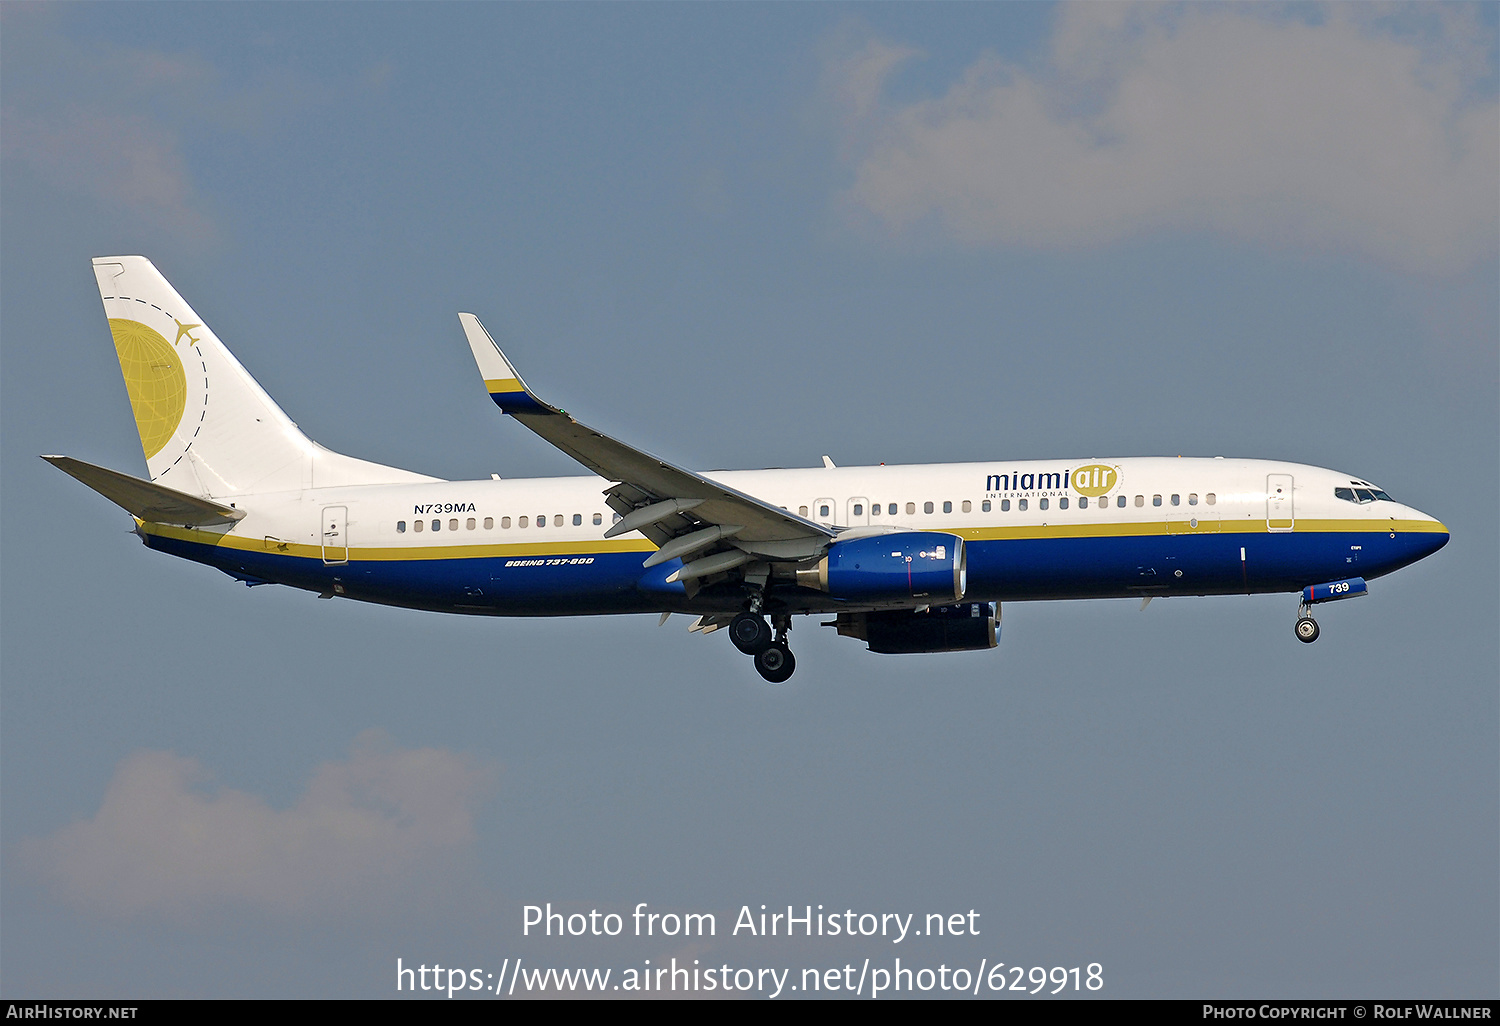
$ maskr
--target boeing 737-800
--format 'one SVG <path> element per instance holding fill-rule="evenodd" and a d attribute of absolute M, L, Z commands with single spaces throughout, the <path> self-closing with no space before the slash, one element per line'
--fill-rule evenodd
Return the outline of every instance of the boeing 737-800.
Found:
<path fill-rule="evenodd" d="M 1298 640 L 1316 640 L 1313 604 L 1366 594 L 1367 582 L 1421 559 L 1447 543 L 1446 526 L 1362 479 L 1312 466 L 1249 459 L 1155 458 L 1049 460 L 910 466 L 834 467 L 705 473 L 686 470 L 588 427 L 533 394 L 473 314 L 458 315 L 487 391 L 501 411 L 579 461 L 590 475 L 559 479 L 447 481 L 333 453 L 306 438 L 148 260 L 125 255 L 94 259 L 94 269 L 149 471 L 149 481 L 63 456 L 43 457 L 130 512 L 146 546 L 217 568 L 250 585 L 277 583 L 333 596 L 434 611 L 501 616 L 674 612 L 696 615 L 692 631 L 726 633 L 768 682 L 784 682 L 795 666 L 786 638 L 794 614 L 832 615 L 826 624 L 884 654 L 990 649 L 997 644 L 1002 601 L 1299 592 Z"/>

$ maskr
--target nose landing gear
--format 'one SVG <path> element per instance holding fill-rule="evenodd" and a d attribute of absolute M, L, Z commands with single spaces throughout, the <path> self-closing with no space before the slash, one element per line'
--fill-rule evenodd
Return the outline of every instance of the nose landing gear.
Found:
<path fill-rule="evenodd" d="M 1294 627 L 1294 633 L 1299 641 L 1309 644 L 1317 640 L 1320 634 L 1320 627 L 1310 614 L 1310 606 L 1305 602 L 1299 605 L 1298 618 Z"/>

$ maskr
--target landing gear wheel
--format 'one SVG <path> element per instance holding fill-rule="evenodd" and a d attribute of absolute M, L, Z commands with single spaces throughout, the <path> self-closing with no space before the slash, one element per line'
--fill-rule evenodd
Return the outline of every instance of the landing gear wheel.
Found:
<path fill-rule="evenodd" d="M 773 684 L 782 684 L 791 677 L 795 669 L 795 660 L 791 650 L 783 643 L 777 642 L 771 644 L 753 657 L 756 669 L 764 679 Z"/>
<path fill-rule="evenodd" d="M 1294 630 L 1298 640 L 1304 643 L 1312 643 L 1320 636 L 1320 629 L 1316 621 L 1309 616 L 1303 616 L 1297 620 Z"/>
<path fill-rule="evenodd" d="M 737 649 L 746 655 L 757 655 L 767 649 L 773 642 L 771 630 L 764 617 L 746 612 L 734 617 L 728 627 L 730 639 Z"/>

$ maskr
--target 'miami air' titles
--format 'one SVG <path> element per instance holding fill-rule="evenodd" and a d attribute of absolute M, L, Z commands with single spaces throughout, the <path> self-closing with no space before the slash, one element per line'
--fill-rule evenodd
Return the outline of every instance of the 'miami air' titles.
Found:
<path fill-rule="evenodd" d="M 1073 469 L 1034 471 L 1023 472 L 1018 470 L 988 475 L 985 484 L 986 497 L 1009 497 L 1022 494 L 1060 495 L 1071 489 L 1084 496 L 1095 497 L 1107 493 L 1120 482 L 1120 467 L 1101 464 L 1090 464 Z"/>
<path fill-rule="evenodd" d="M 505 414 L 583 464 L 586 477 L 447 481 L 330 452 L 306 437 L 146 258 L 124 256 L 95 259 L 94 271 L 150 480 L 60 456 L 44 457 L 132 514 L 140 538 L 153 549 L 209 565 L 251 586 L 275 583 L 334 597 L 433 611 L 501 617 L 631 613 L 688 614 L 695 634 L 724 631 L 770 683 L 787 681 L 796 665 L 787 638 L 795 615 L 813 615 L 879 653 L 934 653 L 995 648 L 1004 601 L 1190 596 L 1300 592 L 1296 637 L 1307 643 L 1318 636 L 1311 606 L 1365 593 L 1367 583 L 1437 551 L 1449 538 L 1444 525 L 1359 478 L 1307 465 L 1245 459 L 1137 459 L 843 467 L 696 473 L 582 425 L 533 393 L 474 315 L 458 317 L 489 397 Z"/>

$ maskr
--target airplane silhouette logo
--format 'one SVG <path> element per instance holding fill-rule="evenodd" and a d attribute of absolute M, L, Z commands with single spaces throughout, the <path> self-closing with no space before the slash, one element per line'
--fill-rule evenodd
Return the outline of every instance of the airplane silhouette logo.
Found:
<path fill-rule="evenodd" d="M 201 327 L 201 324 L 191 324 L 185 325 L 181 322 L 173 318 L 175 324 L 177 325 L 178 331 L 173 343 L 174 347 L 186 335 L 190 344 L 195 344 L 198 340 L 190 333 L 192 329 Z"/>

